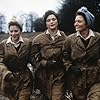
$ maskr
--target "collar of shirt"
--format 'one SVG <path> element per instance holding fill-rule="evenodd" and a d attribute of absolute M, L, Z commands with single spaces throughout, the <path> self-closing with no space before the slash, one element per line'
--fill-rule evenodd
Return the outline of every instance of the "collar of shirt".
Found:
<path fill-rule="evenodd" d="M 61 34 L 59 30 L 57 30 L 57 33 L 53 36 L 50 35 L 53 40 L 57 37 L 61 36 Z M 46 34 L 50 34 L 50 33 L 47 29 Z"/>
<path fill-rule="evenodd" d="M 21 42 L 24 42 L 23 38 L 20 36 L 19 41 L 18 40 L 15 44 L 11 39 L 11 36 L 8 38 L 6 43 L 8 44 L 9 43 L 13 44 L 16 48 L 20 45 Z"/>
<path fill-rule="evenodd" d="M 92 30 L 90 28 L 89 33 L 89 35 L 85 38 L 78 32 L 77 31 L 77 36 L 79 36 L 85 40 L 89 39 L 91 37 L 95 37 L 95 36 Z"/>
<path fill-rule="evenodd" d="M 56 35 L 61 36 L 61 34 L 59 30 L 58 29 Z M 47 29 L 46 34 L 50 34 L 50 33 Z"/>

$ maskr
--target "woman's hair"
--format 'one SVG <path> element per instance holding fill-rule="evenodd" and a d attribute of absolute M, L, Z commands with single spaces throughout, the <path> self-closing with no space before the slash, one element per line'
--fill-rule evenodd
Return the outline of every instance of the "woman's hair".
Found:
<path fill-rule="evenodd" d="M 22 33 L 22 26 L 19 22 L 15 21 L 10 21 L 8 24 L 8 28 L 10 28 L 10 26 L 14 26 L 14 25 L 18 27 Z"/>
<path fill-rule="evenodd" d="M 84 20 L 85 20 L 86 24 L 88 24 L 87 21 L 87 19 L 84 13 L 80 12 L 77 12 L 76 15 L 80 15 L 83 16 Z"/>
<path fill-rule="evenodd" d="M 53 15 L 57 18 L 58 24 L 59 26 L 59 18 L 57 12 L 56 14 L 53 10 L 49 10 L 47 11 L 46 11 L 43 17 L 43 20 L 45 28 L 47 28 L 46 25 L 46 20 L 49 15 Z"/>

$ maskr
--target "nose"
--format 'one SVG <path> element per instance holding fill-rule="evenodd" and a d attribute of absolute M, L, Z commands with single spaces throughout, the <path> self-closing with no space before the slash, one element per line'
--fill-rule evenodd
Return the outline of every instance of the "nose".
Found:
<path fill-rule="evenodd" d="M 12 33 L 13 34 L 15 34 L 14 30 Z"/>
<path fill-rule="evenodd" d="M 13 31 L 12 30 L 11 35 L 15 35 L 15 31 Z"/>
<path fill-rule="evenodd" d="M 50 22 L 52 23 L 53 21 L 51 18 Z"/>
<path fill-rule="evenodd" d="M 78 22 L 76 22 L 75 21 L 74 26 L 77 26 L 78 24 Z"/>

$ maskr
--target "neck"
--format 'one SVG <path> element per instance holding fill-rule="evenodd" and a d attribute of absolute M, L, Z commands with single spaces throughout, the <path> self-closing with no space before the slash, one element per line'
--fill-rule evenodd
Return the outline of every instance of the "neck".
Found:
<path fill-rule="evenodd" d="M 88 37 L 89 33 L 89 29 L 87 29 L 81 32 L 80 33 L 84 38 Z"/>
<path fill-rule="evenodd" d="M 12 42 L 16 43 L 20 40 L 19 39 L 13 40 L 15 39 L 11 38 Z"/>
<path fill-rule="evenodd" d="M 51 33 L 49 34 L 53 36 L 57 33 L 57 29 L 53 29 L 55 30 L 47 30 Z"/>

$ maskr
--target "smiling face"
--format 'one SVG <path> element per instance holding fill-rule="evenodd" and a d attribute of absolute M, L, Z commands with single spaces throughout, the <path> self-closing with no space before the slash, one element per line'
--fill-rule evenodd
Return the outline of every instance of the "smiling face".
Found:
<path fill-rule="evenodd" d="M 88 27 L 88 25 L 87 25 L 85 20 L 83 16 L 81 15 L 77 15 L 75 19 L 75 23 L 74 24 L 76 31 L 79 31 L 81 34 L 81 32 L 86 30 Z"/>
<path fill-rule="evenodd" d="M 9 33 L 13 42 L 17 42 L 19 39 L 21 32 L 21 30 L 15 25 L 11 25 L 9 28 Z"/>
<path fill-rule="evenodd" d="M 46 20 L 46 25 L 49 30 L 54 30 L 58 28 L 58 21 L 55 15 L 52 14 L 48 16 Z"/>

